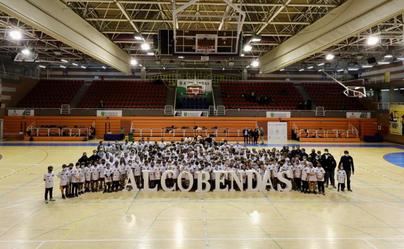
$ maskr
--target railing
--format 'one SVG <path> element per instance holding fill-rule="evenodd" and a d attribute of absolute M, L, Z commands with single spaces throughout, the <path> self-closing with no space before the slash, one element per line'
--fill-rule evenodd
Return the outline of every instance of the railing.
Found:
<path fill-rule="evenodd" d="M 38 136 L 49 136 L 47 137 L 54 136 L 67 136 L 74 137 L 72 136 L 81 137 L 81 136 L 88 137 L 89 135 L 89 128 L 76 128 L 66 127 L 62 128 L 52 127 L 46 128 L 48 127 L 28 127 L 27 130 L 27 135 L 40 137 Z"/>
<path fill-rule="evenodd" d="M 297 138 L 355 138 L 359 137 L 357 130 L 345 129 L 299 129 L 297 132 Z"/>

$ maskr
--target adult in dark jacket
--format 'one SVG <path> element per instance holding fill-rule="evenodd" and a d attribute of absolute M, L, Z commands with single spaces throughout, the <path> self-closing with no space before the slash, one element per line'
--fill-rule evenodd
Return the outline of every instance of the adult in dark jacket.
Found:
<path fill-rule="evenodd" d="M 335 176 L 336 162 L 333 156 L 329 153 L 328 149 L 325 149 L 324 152 L 321 157 L 321 163 L 326 172 L 325 177 L 325 183 L 327 188 L 329 184 L 329 183 L 335 188 L 336 188 L 335 183 Z"/>
<path fill-rule="evenodd" d="M 342 156 L 338 165 L 342 165 L 344 170 L 345 170 L 347 177 L 347 185 L 348 191 L 352 191 L 350 183 L 350 180 L 351 174 L 354 175 L 354 165 L 353 158 L 350 156 L 348 151 L 344 151 L 344 155 Z"/>

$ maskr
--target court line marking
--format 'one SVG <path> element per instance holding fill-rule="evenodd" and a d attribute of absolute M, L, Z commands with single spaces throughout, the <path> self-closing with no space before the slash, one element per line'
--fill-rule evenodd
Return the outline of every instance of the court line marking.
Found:
<path fill-rule="evenodd" d="M 375 245 L 368 240 L 364 239 L 363 241 L 372 248 L 374 249 L 378 249 Z"/>
<path fill-rule="evenodd" d="M 394 241 L 404 241 L 404 238 L 378 237 L 254 237 L 246 238 L 234 237 L 236 238 L 223 237 L 193 238 L 185 238 L 180 239 L 183 241 L 202 241 L 206 240 L 215 241 L 254 241 L 265 240 L 292 241 L 294 240 L 301 241 L 320 240 L 318 241 L 350 240 L 375 241 L 379 240 Z M 76 243 L 85 242 L 89 243 L 102 242 L 141 242 L 164 241 L 177 241 L 177 238 L 148 238 L 128 239 L 124 239 L 114 238 L 112 239 L 75 239 L 71 240 L 67 239 L 35 240 L 0 240 L 0 243 L 58 243 L 62 242 L 69 243 Z"/>
<path fill-rule="evenodd" d="M 38 249 L 42 247 L 42 245 L 43 245 L 47 242 L 43 241 L 36 247 L 34 248 L 37 249 Z"/>

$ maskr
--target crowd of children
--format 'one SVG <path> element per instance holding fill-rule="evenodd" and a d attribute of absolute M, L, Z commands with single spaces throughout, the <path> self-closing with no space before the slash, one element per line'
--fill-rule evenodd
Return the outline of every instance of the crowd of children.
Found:
<path fill-rule="evenodd" d="M 211 186 L 215 186 L 214 171 L 220 171 L 235 172 L 243 181 L 243 191 L 247 186 L 246 171 L 253 170 L 262 175 L 270 174 L 272 184 L 275 191 L 280 182 L 277 178 L 279 173 L 285 172 L 286 178 L 292 182 L 293 190 L 304 193 L 325 194 L 325 189 L 329 184 L 335 188 L 334 173 L 337 165 L 333 156 L 325 148 L 324 152 L 312 150 L 308 155 L 303 147 L 295 146 L 291 148 L 285 145 L 282 149 L 250 148 L 238 144 L 219 143 L 210 143 L 194 141 L 170 142 L 148 142 L 144 141 L 120 143 L 118 142 L 105 144 L 101 142 L 89 157 L 85 152 L 75 164 L 62 165 L 62 169 L 57 175 L 60 180 L 60 187 L 62 198 L 68 198 L 77 197 L 86 192 L 95 192 L 102 191 L 106 193 L 124 190 L 128 179 L 128 172 L 132 171 L 138 188 L 142 189 L 144 185 L 143 170 L 149 171 L 148 183 L 150 187 L 161 189 L 161 178 L 164 171 L 169 170 L 174 173 L 167 174 L 166 185 L 170 187 L 174 186 L 178 176 L 183 171 L 188 171 L 196 180 L 198 172 L 204 171 L 209 173 Z M 348 175 L 342 158 L 336 173 L 338 185 L 338 191 L 344 191 Z M 46 186 L 45 200 L 52 199 L 52 191 L 48 189 L 53 187 L 53 169 L 50 165 L 47 174 L 43 175 Z M 345 156 L 349 157 L 349 170 L 353 169 L 353 161 L 345 150 Z M 224 175 L 224 183 L 230 185 L 232 177 Z M 197 181 L 193 181 L 193 186 L 189 186 L 192 190 L 196 190 Z"/>

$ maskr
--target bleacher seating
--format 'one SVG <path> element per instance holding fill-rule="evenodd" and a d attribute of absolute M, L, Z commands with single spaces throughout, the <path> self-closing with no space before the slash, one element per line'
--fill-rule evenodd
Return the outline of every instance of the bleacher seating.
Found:
<path fill-rule="evenodd" d="M 313 102 L 317 106 L 323 106 L 329 110 L 364 110 L 364 107 L 357 98 L 353 97 L 348 97 L 343 94 L 344 88 L 336 83 L 302 83 L 303 86 Z"/>
<path fill-rule="evenodd" d="M 69 104 L 79 89 L 83 85 L 84 81 L 70 80 L 40 80 L 34 87 L 17 105 L 18 107 L 33 108 L 59 108 L 63 104 Z"/>
<path fill-rule="evenodd" d="M 235 82 L 222 82 L 221 85 L 222 96 L 224 104 L 228 109 L 261 109 L 284 110 L 296 109 L 299 103 L 304 100 L 292 83 L 282 83 L 260 82 L 237 81 Z M 265 104 L 249 101 L 241 95 L 250 94 L 253 92 L 258 96 L 266 96 L 270 98 L 272 102 Z"/>
<path fill-rule="evenodd" d="M 101 81 L 94 81 L 87 91 L 80 102 L 79 107 L 84 108 L 97 108 L 101 100 L 104 102 L 104 108 L 163 108 L 166 100 L 167 89 L 164 84 L 158 84 L 151 81 L 113 81 L 103 80 Z"/>

